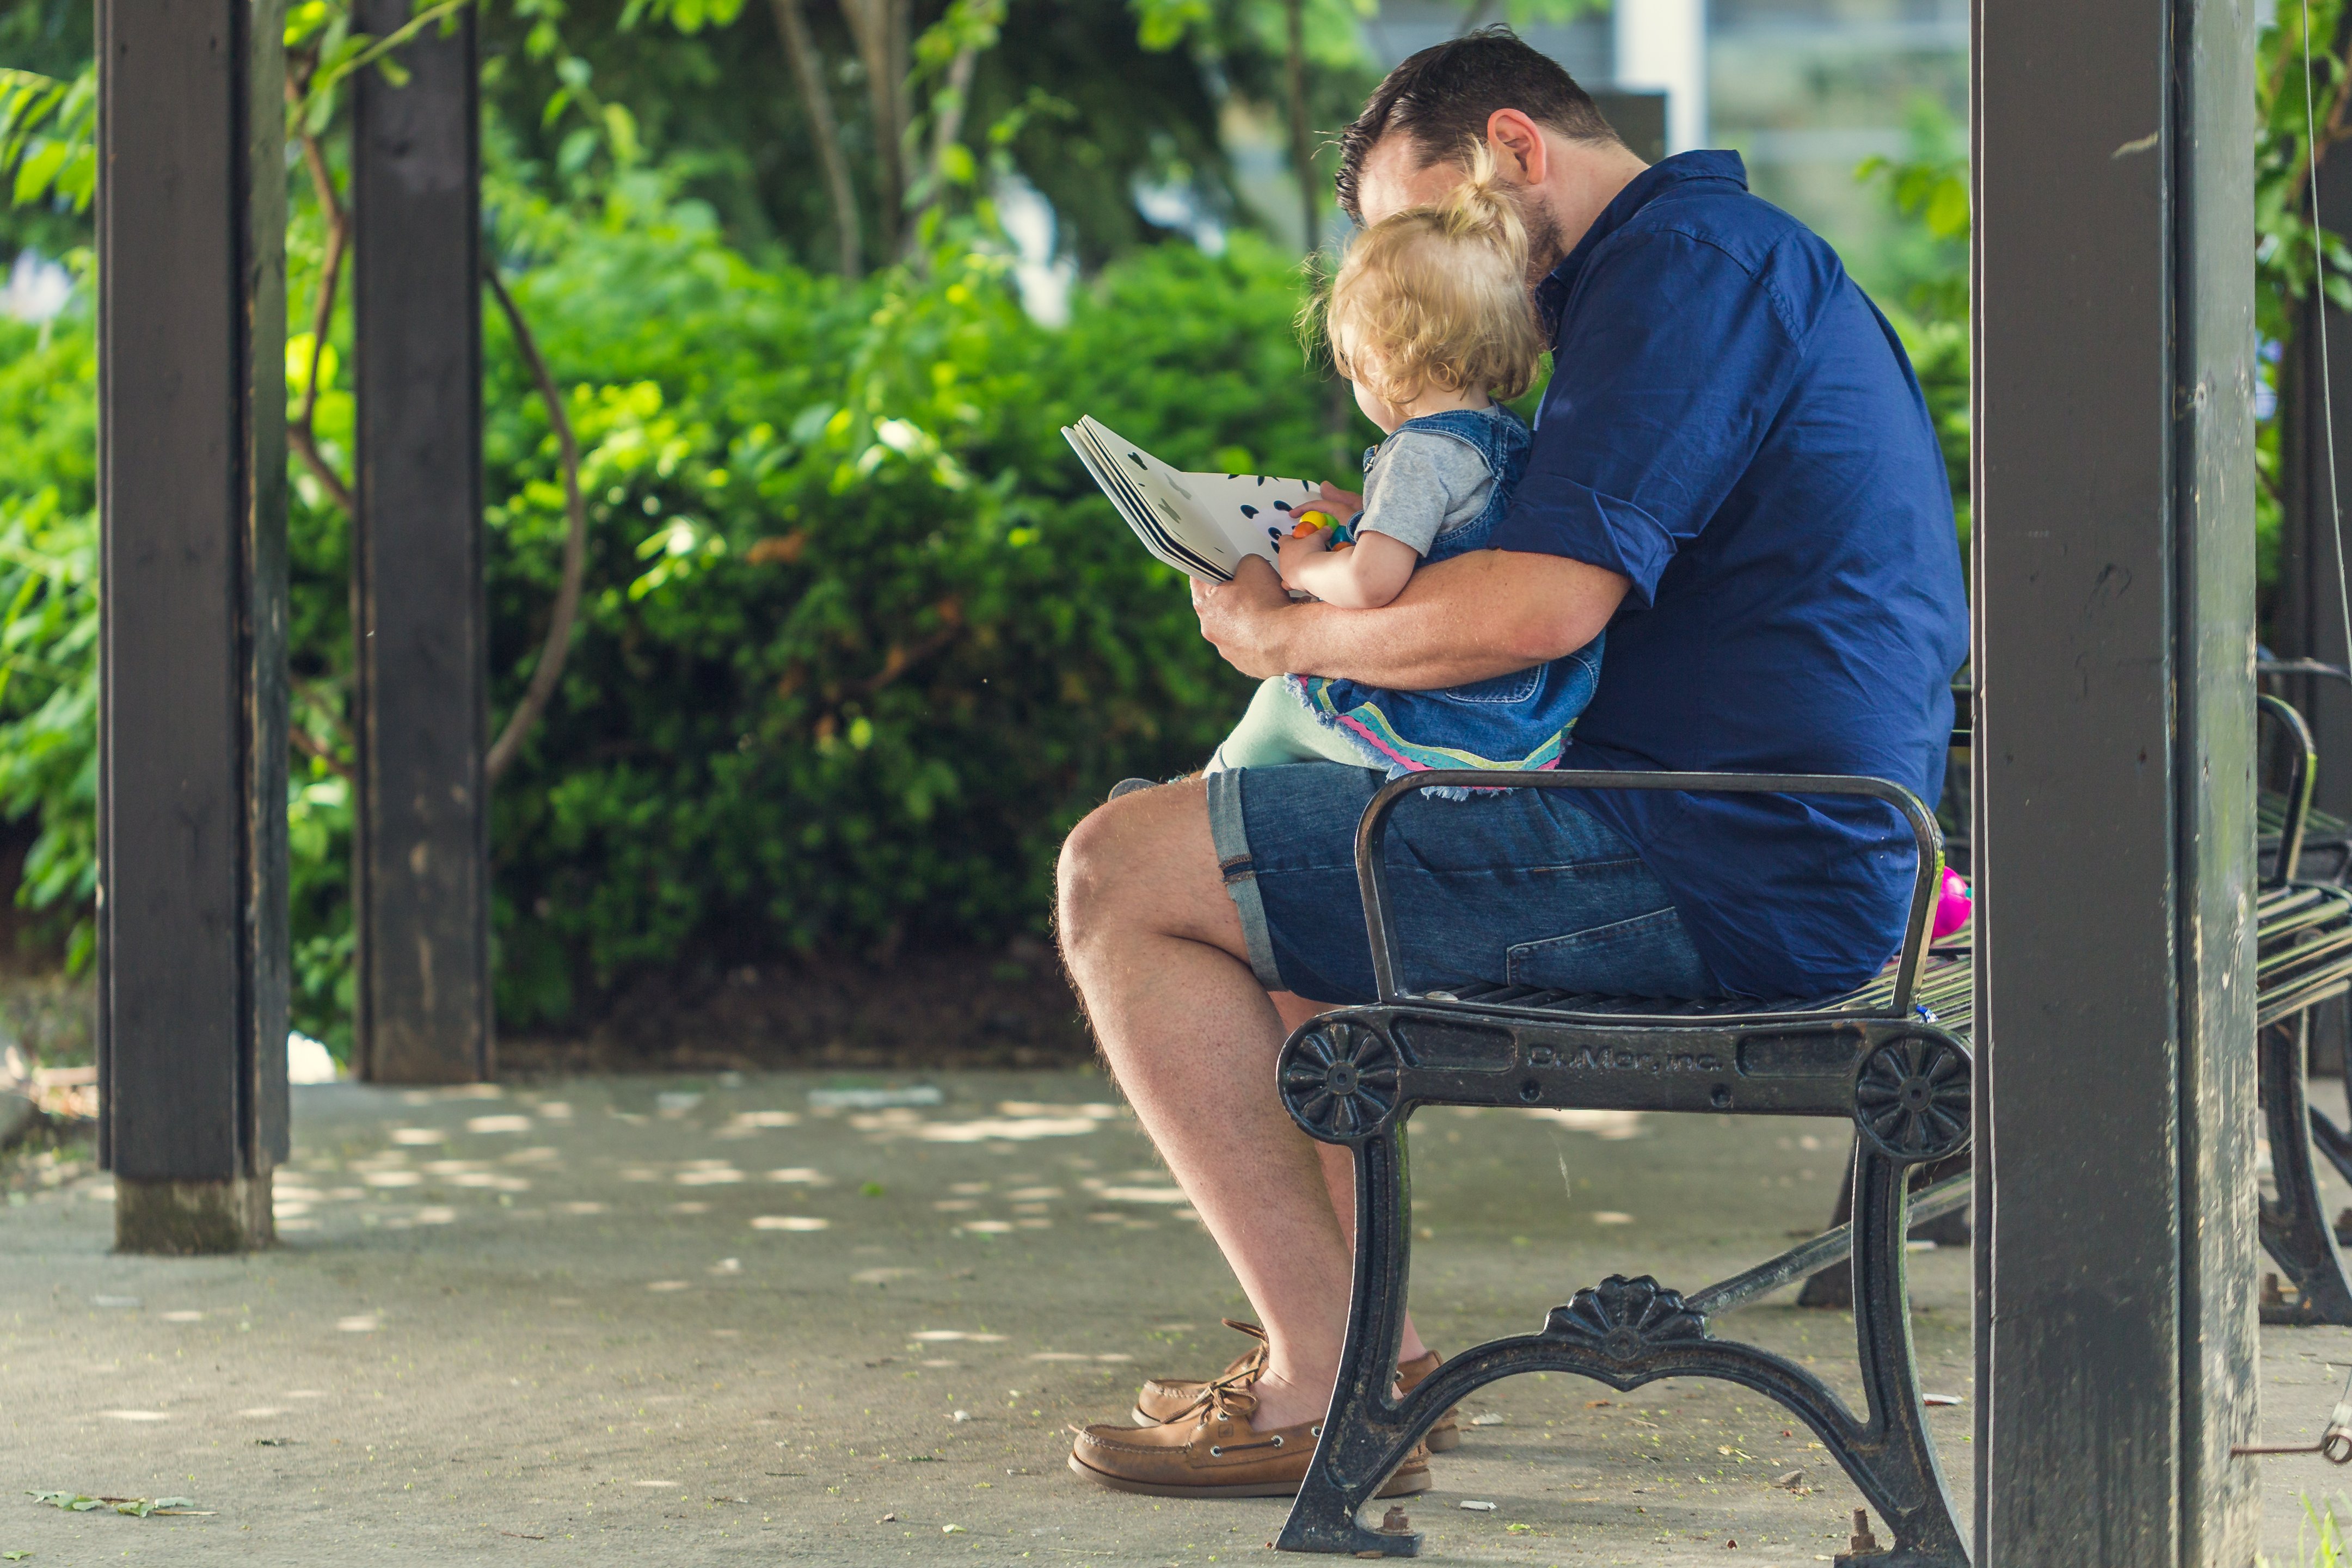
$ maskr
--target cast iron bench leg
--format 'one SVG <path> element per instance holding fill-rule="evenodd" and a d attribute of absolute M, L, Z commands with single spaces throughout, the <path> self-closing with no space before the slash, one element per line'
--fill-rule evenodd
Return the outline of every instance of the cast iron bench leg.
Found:
<path fill-rule="evenodd" d="M 1848 1262 L 1841 1261 L 1809 1277 L 1796 1301 L 1800 1307 L 1850 1310 L 1853 1300 Z M 1910 1239 L 1933 1241 L 1941 1246 L 1965 1248 L 1972 1245 L 1971 1225 L 1967 1210 L 1958 1210 L 1913 1228 Z M 1966 1150 L 1930 1166 L 1916 1168 L 1909 1183 L 1913 1191 L 1970 1171 L 1972 1155 Z M 1850 1152 L 1847 1171 L 1839 1178 L 1830 1224 L 1832 1228 L 1851 1220 L 1854 1155 Z"/>
<path fill-rule="evenodd" d="M 1804 1369 L 1760 1348 L 1711 1337 L 1705 1318 L 1653 1280 L 1612 1277 L 1553 1311 L 1541 1333 L 1486 1343 L 1449 1361 L 1401 1402 L 1393 1397 L 1391 1374 L 1400 1344 L 1409 1250 L 1410 1186 L 1401 1119 L 1356 1144 L 1358 1238 L 1349 1327 L 1331 1411 L 1278 1544 L 1283 1551 L 1391 1556 L 1417 1556 L 1418 1534 L 1364 1528 L 1358 1515 L 1439 1414 L 1481 1386 L 1507 1375 L 1546 1369 L 1578 1374 L 1625 1391 L 1664 1376 L 1711 1376 L 1738 1383 L 1780 1403 L 1811 1428 L 1886 1524 L 1894 1539 L 1887 1552 L 1838 1562 L 1876 1568 L 1968 1568 L 1969 1561 L 1923 1415 L 1909 1328 L 1905 1244 L 1907 1166 L 1871 1149 L 1859 1161 L 1852 1244 L 1856 1260 L 1856 1350 L 1870 1419 L 1857 1422 L 1828 1388 Z"/>
<path fill-rule="evenodd" d="M 1392 1397 L 1391 1372 L 1401 1345 L 1409 1240 L 1403 1228 L 1411 1211 L 1410 1181 L 1404 1153 L 1402 1118 L 1354 1146 L 1357 1211 L 1355 1269 L 1349 1322 L 1333 1401 L 1307 1477 L 1277 1543 L 1281 1551 L 1417 1555 L 1418 1536 L 1366 1530 L 1358 1521 L 1358 1514 L 1444 1407 L 1414 1396 L 1401 1406 Z"/>
<path fill-rule="evenodd" d="M 1895 1542 L 1886 1554 L 1835 1560 L 1887 1568 L 1965 1568 L 1969 1561 L 1926 1421 L 1917 1382 L 1906 1274 L 1906 1186 L 1911 1168 L 1857 1141 L 1852 1262 L 1858 1358 L 1870 1419 L 1851 1453 L 1835 1456 L 1889 1525 Z"/>
<path fill-rule="evenodd" d="M 2268 1323 L 2352 1325 L 2352 1290 L 2347 1290 L 2336 1243 L 2322 1208 L 2312 1156 L 2315 1113 L 2307 1105 L 2305 1070 L 2309 1013 L 2305 1011 L 2292 1021 L 2263 1028 L 2259 1038 L 2260 1084 L 2277 1197 L 2261 1200 L 2261 1237 L 2265 1249 L 2297 1289 L 2293 1302 L 2263 1302 L 2261 1320 Z"/>

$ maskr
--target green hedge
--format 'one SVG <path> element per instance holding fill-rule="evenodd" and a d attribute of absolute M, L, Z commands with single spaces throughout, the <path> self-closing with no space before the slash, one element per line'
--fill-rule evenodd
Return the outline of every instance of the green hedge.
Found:
<path fill-rule="evenodd" d="M 538 235 L 513 287 L 568 398 L 583 445 L 592 533 L 582 623 L 555 702 L 493 799 L 500 1017 L 511 1027 L 561 1021 L 635 973 L 821 948 L 875 953 L 1042 928 L 1058 839 L 1115 779 L 1197 766 L 1248 690 L 1199 638 L 1180 577 L 1149 560 L 1079 470 L 1057 427 L 1088 412 L 1183 465 L 1328 472 L 1327 399 L 1290 331 L 1300 287 L 1294 265 L 1244 234 L 1220 258 L 1166 246 L 1118 263 L 1076 296 L 1066 329 L 1042 329 L 1021 313 L 1001 262 L 969 255 L 847 287 L 731 252 L 695 205 L 632 210 L 618 203 L 602 222 Z M 87 315 L 0 338 L 0 653 L 16 656 L 0 703 L 0 811 L 37 817 L 43 833 L 19 900 L 77 918 L 89 907 L 92 810 L 91 358 Z M 564 525 L 553 438 L 501 321 L 489 313 L 486 449 L 494 708 L 502 718 L 529 678 L 556 583 Z M 297 756 L 292 804 L 299 1023 L 340 1046 L 349 1036 L 349 786 L 328 763 Z M 298 471 L 292 525 L 296 723 L 331 751 L 341 749 L 349 663 L 346 522 Z M 351 404 L 327 356 L 317 423 L 332 457 L 348 453 Z"/>

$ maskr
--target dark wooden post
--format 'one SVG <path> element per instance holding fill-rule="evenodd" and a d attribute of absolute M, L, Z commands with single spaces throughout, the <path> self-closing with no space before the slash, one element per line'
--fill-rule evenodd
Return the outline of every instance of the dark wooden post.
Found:
<path fill-rule="evenodd" d="M 1976 867 L 1980 904 L 1979 1166 L 1978 1560 L 1990 1568 L 2206 1568 L 2251 1562 L 2257 1520 L 2252 1471 L 2227 1450 L 2252 1437 L 2255 1414 L 2254 1216 L 2252 539 L 2252 7 L 2202 0 L 1977 0 L 1972 120 L 1976 208 Z"/>
<path fill-rule="evenodd" d="M 373 70 L 357 78 L 353 158 L 358 476 L 353 563 L 358 788 L 354 854 L 358 1071 L 376 1082 L 448 1083 L 487 1077 L 491 1048 L 487 853 L 487 658 L 482 569 L 478 163 L 474 8 L 465 8 L 448 31 L 430 27 L 402 49 L 407 81 L 396 88 Z M 382 36 L 408 19 L 409 0 L 362 0 L 361 25 Z"/>
<path fill-rule="evenodd" d="M 99 937 L 101 1155 L 117 1178 L 117 1244 L 126 1251 L 235 1251 L 271 1239 L 270 1175 L 287 1151 L 287 884 L 283 0 L 99 0 L 101 580 L 102 584 Z"/>

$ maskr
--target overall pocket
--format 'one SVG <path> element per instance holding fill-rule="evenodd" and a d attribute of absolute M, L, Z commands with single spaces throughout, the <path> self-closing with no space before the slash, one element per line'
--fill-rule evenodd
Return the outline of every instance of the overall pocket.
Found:
<path fill-rule="evenodd" d="M 1686 998 L 1711 998 L 1722 991 L 1694 947 L 1675 908 L 1668 906 L 1648 914 L 1553 937 L 1512 946 L 1507 952 L 1508 980 L 1514 985 L 1621 996 Z"/>

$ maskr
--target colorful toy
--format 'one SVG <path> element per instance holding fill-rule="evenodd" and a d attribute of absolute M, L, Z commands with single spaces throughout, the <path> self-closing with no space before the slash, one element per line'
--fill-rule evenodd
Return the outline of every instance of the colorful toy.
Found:
<path fill-rule="evenodd" d="M 1943 868 L 1930 940 L 1940 941 L 1957 933 L 1970 921 L 1973 911 L 1972 889 L 1967 880 L 1950 867 Z"/>
<path fill-rule="evenodd" d="M 1329 514 L 1315 508 L 1302 508 L 1295 514 L 1296 522 L 1289 538 L 1303 538 L 1328 529 L 1333 536 L 1328 547 L 1334 549 L 1350 547 L 1355 542 L 1351 528 Z"/>

